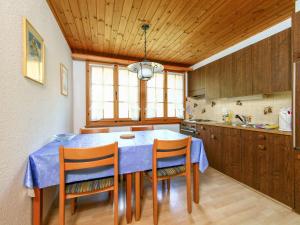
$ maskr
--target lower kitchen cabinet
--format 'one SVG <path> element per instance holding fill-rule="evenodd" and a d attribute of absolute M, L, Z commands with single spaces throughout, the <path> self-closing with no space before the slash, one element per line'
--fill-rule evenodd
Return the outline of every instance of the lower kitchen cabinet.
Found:
<path fill-rule="evenodd" d="M 221 143 L 223 155 L 223 169 L 224 173 L 234 178 L 235 179 L 240 180 L 241 178 L 241 144 L 240 140 L 241 136 L 240 137 L 241 131 L 238 129 L 231 129 L 227 128 L 221 130 L 221 137 L 222 135 Z"/>
<path fill-rule="evenodd" d="M 239 129 L 214 126 L 206 126 L 198 125 L 197 127 L 199 138 L 203 139 L 205 148 L 210 166 L 247 185 L 293 208 L 295 205 L 300 213 L 300 153 L 298 153 L 294 167 L 294 153 L 292 147 L 292 137 L 287 135 L 275 134 L 264 132 L 251 131 Z M 296 172 L 296 185 L 294 188 L 295 180 L 295 174 Z M 296 187 L 296 195 L 294 192 Z M 294 200 L 296 197 L 296 204 Z M 294 171 L 295 166 L 296 170 Z"/>
<path fill-rule="evenodd" d="M 295 155 L 295 186 L 294 185 L 295 189 L 295 211 L 299 213 L 300 213 L 300 152 L 296 152 Z"/>

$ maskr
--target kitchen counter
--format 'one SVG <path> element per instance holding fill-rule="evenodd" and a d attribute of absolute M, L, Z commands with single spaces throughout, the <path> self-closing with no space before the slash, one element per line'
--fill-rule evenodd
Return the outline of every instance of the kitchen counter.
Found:
<path fill-rule="evenodd" d="M 272 133 L 275 134 L 286 135 L 291 136 L 292 134 L 292 132 L 289 132 L 281 131 L 277 129 L 264 129 L 256 128 L 246 127 L 230 125 L 220 122 L 198 122 L 185 120 L 184 122 L 189 123 L 203 125 L 215 126 L 222 127 L 238 129 L 245 130 L 260 132 Z"/>

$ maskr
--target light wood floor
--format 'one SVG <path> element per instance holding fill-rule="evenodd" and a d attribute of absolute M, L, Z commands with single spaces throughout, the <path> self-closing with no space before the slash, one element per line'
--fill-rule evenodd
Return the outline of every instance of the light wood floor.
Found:
<path fill-rule="evenodd" d="M 193 204 L 193 210 L 192 214 L 188 214 L 186 208 L 186 199 L 185 182 L 184 178 L 176 178 L 172 180 L 170 193 L 167 192 L 166 188 L 162 191 L 161 184 L 158 193 L 158 197 L 160 205 L 159 225 L 189 225 L 193 224 L 206 225 L 251 225 L 300 225 L 300 215 L 296 214 L 289 208 L 266 197 L 222 174 L 213 169 L 208 169 L 200 178 L 200 205 Z M 71 216 L 68 206 L 66 208 L 66 225 L 106 225 L 113 224 L 113 213 L 112 204 L 105 193 L 91 197 L 83 198 L 79 199 L 79 205 L 76 214 Z M 142 199 L 142 211 L 141 220 L 137 222 L 133 219 L 131 224 L 142 225 L 152 225 L 152 196 L 150 183 L 146 182 L 146 186 L 144 199 Z M 121 189 L 119 207 L 120 225 L 125 225 L 124 208 L 125 201 L 124 196 L 124 190 Z M 55 209 L 50 217 L 49 225 L 58 225 L 58 209 Z"/>

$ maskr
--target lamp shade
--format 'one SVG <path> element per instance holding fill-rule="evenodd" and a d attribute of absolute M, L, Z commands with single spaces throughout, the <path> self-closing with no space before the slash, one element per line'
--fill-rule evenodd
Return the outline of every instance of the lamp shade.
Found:
<path fill-rule="evenodd" d="M 162 64 L 146 61 L 141 61 L 143 62 L 139 62 L 131 64 L 128 67 L 129 71 L 136 73 L 137 73 L 138 78 L 142 80 L 148 80 L 152 78 L 154 74 L 155 73 L 162 72 L 164 69 L 163 65 L 160 65 Z"/>

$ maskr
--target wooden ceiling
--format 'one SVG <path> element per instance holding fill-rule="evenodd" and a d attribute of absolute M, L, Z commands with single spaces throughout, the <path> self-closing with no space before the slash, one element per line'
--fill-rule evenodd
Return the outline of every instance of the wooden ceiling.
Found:
<path fill-rule="evenodd" d="M 192 65 L 279 22 L 291 16 L 294 6 L 294 0 L 47 0 L 73 52 L 90 53 L 97 55 L 135 59 L 143 58 L 144 52 L 144 39 L 141 27 L 142 23 L 150 23 L 150 28 L 147 34 L 148 44 L 148 58 L 154 60 L 181 65 Z"/>

